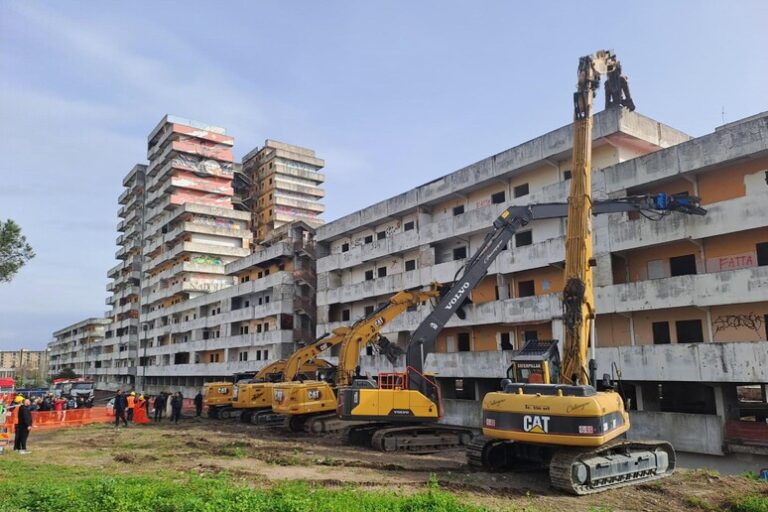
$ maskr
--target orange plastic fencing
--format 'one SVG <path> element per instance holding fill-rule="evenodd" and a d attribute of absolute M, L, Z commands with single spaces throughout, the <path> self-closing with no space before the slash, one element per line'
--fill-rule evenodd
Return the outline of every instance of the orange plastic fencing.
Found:
<path fill-rule="evenodd" d="M 33 424 L 33 429 L 51 429 L 72 427 L 95 423 L 104 423 L 114 421 L 114 413 L 105 407 L 95 407 L 93 408 L 72 409 L 61 411 L 45 411 L 47 412 L 36 411 L 32 412 Z"/>

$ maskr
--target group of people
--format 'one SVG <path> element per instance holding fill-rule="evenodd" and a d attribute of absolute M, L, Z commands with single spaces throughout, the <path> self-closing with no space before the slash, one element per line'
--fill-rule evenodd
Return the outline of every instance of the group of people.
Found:
<path fill-rule="evenodd" d="M 132 391 L 126 394 L 120 389 L 114 397 L 113 407 L 115 415 L 115 429 L 119 428 L 121 420 L 126 428 L 129 422 L 140 423 L 149 423 L 150 412 L 151 408 L 154 413 L 154 422 L 160 422 L 167 413 L 171 421 L 177 424 L 181 416 L 184 397 L 182 393 L 178 391 L 172 394 L 164 392 L 154 396 L 145 396 Z M 198 393 L 194 400 L 197 416 L 201 416 L 203 399 L 202 394 Z"/>
<path fill-rule="evenodd" d="M 30 405 L 30 412 L 38 411 L 42 412 L 57 411 L 61 411 L 73 409 L 92 408 L 94 400 L 93 397 L 85 398 L 81 396 L 75 397 L 66 397 L 62 396 L 56 397 L 52 393 L 48 393 L 46 396 L 33 399 Z"/>

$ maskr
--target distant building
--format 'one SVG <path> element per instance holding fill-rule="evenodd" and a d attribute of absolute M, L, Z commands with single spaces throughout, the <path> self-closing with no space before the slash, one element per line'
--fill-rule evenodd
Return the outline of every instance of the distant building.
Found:
<path fill-rule="evenodd" d="M 33 381 L 44 382 L 48 376 L 48 353 L 46 350 L 38 351 L 23 349 L 13 351 L 0 351 L 0 377 L 13 378 L 18 378 L 23 382 L 28 382 Z"/>
<path fill-rule="evenodd" d="M 104 364 L 103 343 L 110 320 L 106 318 L 89 318 L 60 329 L 53 333 L 54 340 L 48 344 L 49 354 L 49 375 L 53 376 L 65 369 L 70 369 L 79 375 L 93 377 L 97 375 Z"/>

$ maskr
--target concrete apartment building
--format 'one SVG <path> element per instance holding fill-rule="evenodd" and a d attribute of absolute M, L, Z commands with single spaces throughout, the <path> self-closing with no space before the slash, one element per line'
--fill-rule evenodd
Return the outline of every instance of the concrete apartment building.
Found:
<path fill-rule="evenodd" d="M 68 368 L 80 375 L 98 375 L 104 360 L 102 354 L 104 349 L 103 345 L 106 332 L 110 325 L 110 318 L 89 318 L 59 330 L 53 333 L 54 340 L 48 344 L 48 372 L 49 376 L 55 375 Z"/>
<path fill-rule="evenodd" d="M 135 375 L 135 362 L 138 340 L 140 308 L 144 234 L 145 195 L 147 165 L 136 164 L 123 179 L 124 190 L 119 196 L 117 250 L 114 257 L 120 262 L 108 271 L 108 276 L 111 280 L 106 287 L 110 294 L 105 303 L 112 308 L 106 315 L 113 321 L 107 328 L 99 357 L 99 364 L 94 370 L 93 375 L 98 385 L 104 387 L 129 383 Z"/>
<path fill-rule="evenodd" d="M 99 349 L 97 366 L 74 368 L 79 373 L 95 377 L 100 389 L 135 388 L 150 392 L 181 388 L 188 394 L 205 381 L 226 378 L 239 371 L 254 370 L 292 352 L 296 344 L 313 339 L 315 328 L 315 283 L 313 233 L 323 206 L 316 202 L 325 193 L 316 186 L 324 180 L 319 171 L 324 164 L 311 150 L 268 140 L 264 148 L 250 152 L 265 164 L 242 173 L 241 166 L 233 162 L 233 138 L 222 128 L 168 115 L 148 135 L 148 165 L 138 164 L 124 177 L 119 211 L 117 265 L 109 270 L 109 321 Z M 288 179 L 290 183 L 306 179 L 302 186 L 315 202 L 292 217 L 280 209 L 283 167 L 289 175 L 294 168 L 301 168 L 302 177 Z M 259 218 L 266 235 L 254 244 L 251 219 Z M 251 183 L 266 182 L 262 202 Z"/>
<path fill-rule="evenodd" d="M 325 210 L 321 200 L 326 194 L 320 186 L 324 181 L 324 176 L 319 172 L 325 165 L 323 160 L 317 158 L 313 150 L 268 139 L 263 147 L 254 149 L 243 157 L 242 171 L 249 185 L 248 196 L 248 205 L 253 214 L 252 223 L 255 240 L 266 240 L 272 231 L 290 222 L 303 221 L 313 229 L 325 223 L 318 216 Z"/>
<path fill-rule="evenodd" d="M 0 351 L 0 377 L 7 378 L 16 378 L 20 380 L 24 383 L 32 381 L 36 381 L 40 383 L 44 382 L 48 376 L 48 350 L 38 351 L 23 349 L 12 351 Z"/>
<path fill-rule="evenodd" d="M 621 371 L 624 390 L 632 400 L 633 436 L 670 439 L 679 450 L 718 454 L 726 450 L 754 450 L 768 439 L 766 423 L 738 421 L 740 417 L 766 417 L 765 385 L 768 381 L 768 158 L 768 112 L 717 128 L 715 132 L 695 139 L 635 112 L 612 110 L 597 114 L 594 125 L 593 192 L 595 199 L 663 191 L 698 195 L 709 212 L 706 217 L 670 215 L 656 222 L 635 215 L 615 214 L 596 218 L 593 225 L 596 261 L 596 357 L 600 374 Z M 466 258 L 476 250 L 494 219 L 508 206 L 566 200 L 569 185 L 572 136 L 568 125 L 318 228 L 316 238 L 318 250 L 318 334 L 361 317 L 398 290 L 453 280 Z M 565 220 L 534 221 L 516 236 L 472 294 L 466 319 L 453 318 L 437 340 L 437 352 L 426 358 L 426 370 L 437 374 L 446 407 L 446 422 L 480 426 L 480 399 L 506 375 L 510 353 L 529 339 L 564 339 L 559 297 L 563 284 Z M 402 345 L 428 311 L 410 311 L 389 324 L 385 334 Z M 383 357 L 363 357 L 362 372 L 393 371 Z M 740 403 L 736 394 L 747 385 L 759 385 L 755 403 Z"/>

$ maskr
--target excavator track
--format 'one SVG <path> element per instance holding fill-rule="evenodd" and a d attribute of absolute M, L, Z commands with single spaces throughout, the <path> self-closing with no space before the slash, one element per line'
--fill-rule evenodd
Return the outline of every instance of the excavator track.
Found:
<path fill-rule="evenodd" d="M 593 450 L 567 449 L 555 450 L 550 461 L 550 475 L 551 485 L 555 488 L 572 494 L 583 495 L 596 493 L 611 489 L 657 480 L 673 474 L 676 464 L 676 457 L 672 444 L 662 441 L 640 441 L 618 440 Z"/>
<path fill-rule="evenodd" d="M 281 425 L 285 424 L 285 416 L 275 413 L 270 409 L 253 411 L 250 417 L 250 423 L 254 425 L 264 425 L 268 426 Z"/>
<path fill-rule="evenodd" d="M 672 445 L 663 441 L 639 441 L 617 440 L 595 449 L 561 448 L 513 442 L 478 435 L 467 447 L 466 455 L 470 465 L 488 470 L 527 470 L 549 466 L 551 486 L 566 493 L 581 495 L 598 493 L 606 490 L 653 481 L 671 475 L 675 469 L 676 457 Z"/>
<path fill-rule="evenodd" d="M 303 426 L 304 431 L 311 434 L 335 433 L 343 431 L 351 425 L 360 424 L 365 422 L 353 422 L 342 420 L 334 413 L 327 413 L 308 417 Z"/>
<path fill-rule="evenodd" d="M 469 444 L 472 438 L 472 431 L 468 429 L 436 425 L 429 425 L 425 426 L 393 426 L 376 429 L 372 434 L 370 440 L 371 448 L 384 452 L 428 453 L 432 453 Z"/>

